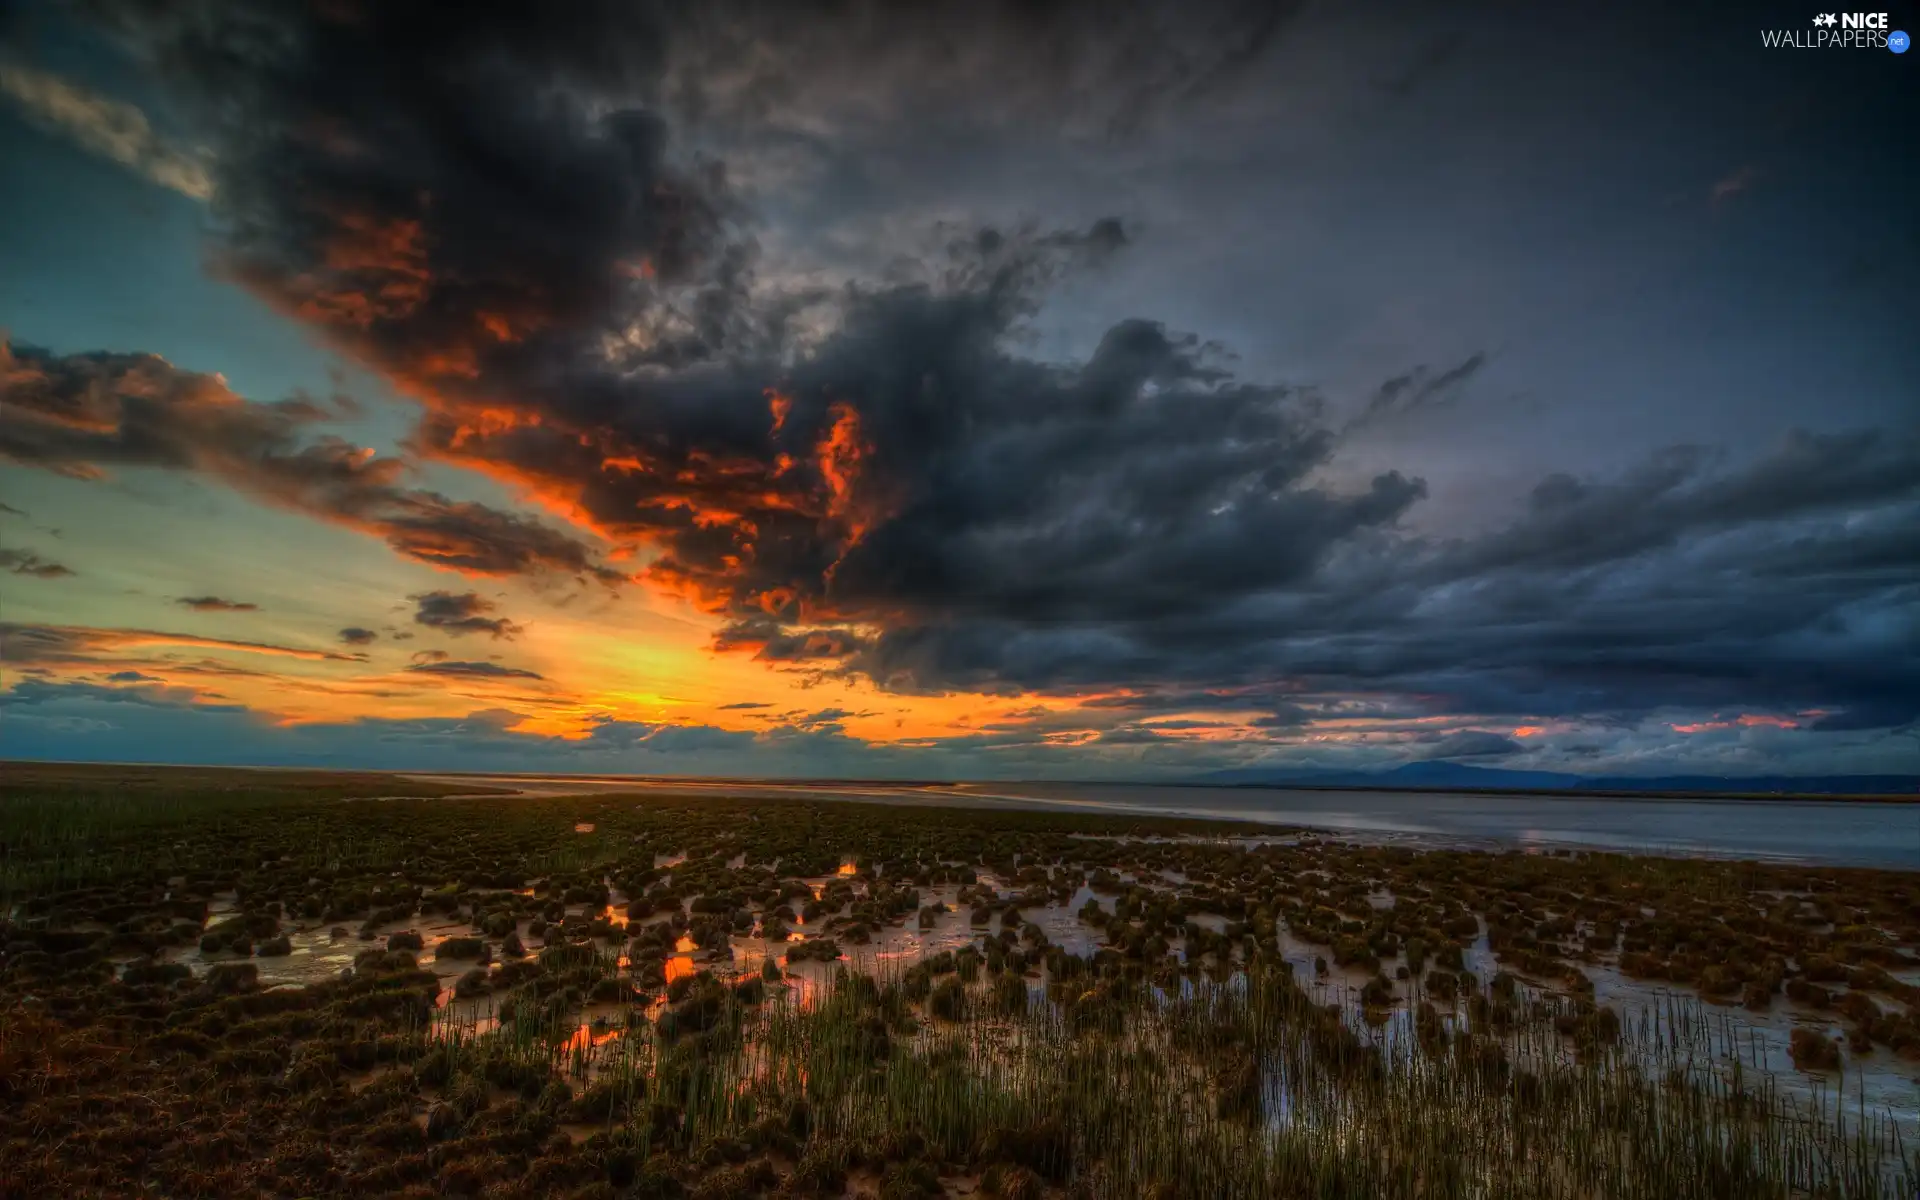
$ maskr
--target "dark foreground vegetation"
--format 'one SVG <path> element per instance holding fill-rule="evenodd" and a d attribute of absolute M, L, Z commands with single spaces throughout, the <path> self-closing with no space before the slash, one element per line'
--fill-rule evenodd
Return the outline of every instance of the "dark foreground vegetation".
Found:
<path fill-rule="evenodd" d="M 1848 1100 L 1848 1075 L 1919 1059 L 1920 881 L 1910 874 L 1592 855 L 1526 856 L 1354 846 L 1244 825 L 1027 812 L 653 796 L 440 798 L 446 789 L 376 776 L 7 768 L 0 781 L 0 1191 L 10 1196 L 665 1196 L 1828 1197 L 1911 1197 L 1920 1165 L 1890 1121 Z M 1769 1072 L 1735 1014 L 1800 1014 L 1789 1071 Z M 1597 1003 L 1593 978 L 1611 971 L 1677 993 L 1632 1009 Z"/>

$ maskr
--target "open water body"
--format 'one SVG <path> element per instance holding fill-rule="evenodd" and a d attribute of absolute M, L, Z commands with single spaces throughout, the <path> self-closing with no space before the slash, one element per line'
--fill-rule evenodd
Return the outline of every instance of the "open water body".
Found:
<path fill-rule="evenodd" d="M 546 776 L 461 776 L 437 778 L 541 794 L 625 791 L 679 794 L 710 792 L 739 796 L 790 797 L 1189 816 L 1298 826 L 1361 838 L 1424 845 L 1507 846 L 1530 849 L 1583 849 L 1690 856 L 1706 856 L 1920 871 L 1920 804 L 1839 801 L 1711 800 L 1660 797 L 1612 798 L 1065 783 L 917 784 Z"/>

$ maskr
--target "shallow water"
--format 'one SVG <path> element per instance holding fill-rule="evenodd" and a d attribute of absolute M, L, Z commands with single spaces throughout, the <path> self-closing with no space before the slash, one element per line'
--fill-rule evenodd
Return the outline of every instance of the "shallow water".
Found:
<path fill-rule="evenodd" d="M 1833 801 L 1707 800 L 1652 797 L 1610 798 L 1229 788 L 1040 784 L 1008 788 L 1002 785 L 964 785 L 961 792 L 1046 800 L 1079 808 L 1163 811 L 1180 815 L 1255 820 L 1363 834 L 1406 835 L 1443 842 L 1498 843 L 1535 848 L 1582 848 L 1920 870 L 1920 804 Z"/>
<path fill-rule="evenodd" d="M 725 979 L 755 976 L 769 955 L 785 970 L 781 987 L 798 1005 L 812 1004 L 842 965 L 886 978 L 940 952 L 978 944 L 982 937 L 1029 921 L 1044 930 L 1049 943 L 1084 956 L 1106 944 L 1104 936 L 1077 917 L 1083 904 L 1097 897 L 1110 908 L 1113 896 L 1081 884 L 1067 902 L 1022 908 L 1012 921 L 998 914 L 985 926 L 973 926 L 958 883 L 920 887 L 921 903 L 947 906 L 924 931 L 914 918 L 873 928 L 871 942 L 857 945 L 841 936 L 841 962 L 788 962 L 785 945 L 738 933 L 716 952 L 702 952 L 684 935 L 665 964 L 667 981 L 708 968 Z M 1788 1041 L 1795 1026 L 1839 1033 L 1832 1014 L 1813 1012 L 1780 1000 L 1761 1013 L 1707 1003 L 1703 1009 L 1748 1065 L 1772 1076 L 1780 1090 L 1829 1111 L 1891 1118 L 1907 1136 L 1920 1136 L 1920 1067 L 1882 1051 L 1863 1057 L 1848 1054 L 1848 1070 L 1840 1075 L 1802 1073 L 1793 1067 Z M 433 913 L 379 927 L 373 938 L 335 937 L 327 927 L 297 927 L 289 931 L 294 952 L 281 958 L 252 958 L 266 986 L 306 985 L 333 977 L 362 949 L 384 946 L 388 932 L 410 928 L 420 933 L 426 945 L 419 962 L 441 978 L 440 1005 L 471 1033 L 491 1028 L 496 995 L 456 1001 L 452 984 L 475 963 L 439 958 L 435 951 L 447 937 L 471 934 L 469 923 Z M 1402 983 L 1380 1029 L 1365 1029 L 1357 998 L 1372 971 L 1327 963 L 1328 947 L 1301 939 L 1283 925 L 1278 932 L 1280 954 L 1318 1001 L 1341 1000 L 1356 1031 L 1388 1043 L 1411 1037 L 1412 1013 L 1406 984 Z M 1595 986 L 1595 998 L 1633 1022 L 1641 1012 L 1692 996 L 1690 989 L 1633 981 L 1608 962 L 1582 964 Z M 574 1035 L 584 1069 L 590 1074 L 618 1039 L 628 1015 L 623 1006 L 595 1005 L 582 1012 Z M 1484 982 L 1501 970 L 1483 932 L 1464 953 L 1464 965 Z M 226 953 L 204 955 L 190 945 L 163 956 L 192 966 L 198 974 L 219 961 L 249 961 Z M 608 907 L 566 905 L 568 913 L 606 918 L 622 928 L 625 896 L 615 891 Z M 794 921 L 795 937 L 838 935 L 838 924 L 826 915 L 814 924 Z M 1013 882 L 982 870 L 978 881 L 1006 898 L 1017 893 Z M 1187 920 L 1218 934 L 1228 921 L 1215 913 L 1195 912 Z M 1183 891 L 1186 880 L 1165 874 L 1149 882 L 1162 890 Z M 1440 1005 L 1450 1025 L 1464 1019 L 1465 1001 Z M 229 894 L 213 899 L 209 921 L 218 920 L 233 904 Z M 635 1010 L 651 1018 L 665 1005 L 658 994 Z M 834 877 L 804 878 L 818 896 Z M 1375 907 L 1394 903 L 1384 891 L 1367 897 Z M 655 862 L 669 869 L 684 857 L 662 855 Z M 1029 984 L 1035 993 L 1045 988 L 1044 969 Z M 640 921 L 648 925 L 670 919 L 661 911 Z M 522 940 L 536 946 L 524 920 L 519 927 Z M 1389 977 L 1402 958 L 1381 963 Z M 865 892 L 865 880 L 855 879 L 855 893 Z"/>
<path fill-rule="evenodd" d="M 619 791 L 671 794 L 723 793 L 736 796 L 1094 811 L 1269 822 L 1418 845 L 1514 846 L 1537 849 L 1574 848 L 1920 870 L 1920 803 L 1685 799 L 1664 797 L 1600 798 L 1431 792 L 1423 793 L 1074 783 L 892 784 L 819 784 L 756 780 L 683 780 L 594 777 L 461 776 L 436 778 L 547 795 Z"/>

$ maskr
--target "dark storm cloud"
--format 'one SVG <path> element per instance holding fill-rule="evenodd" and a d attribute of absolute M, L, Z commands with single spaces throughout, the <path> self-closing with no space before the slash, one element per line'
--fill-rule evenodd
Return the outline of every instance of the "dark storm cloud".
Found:
<path fill-rule="evenodd" d="M 176 599 L 177 604 L 195 611 L 204 612 L 254 612 L 259 610 L 255 603 L 234 601 L 211 595 L 195 597 L 181 597 Z"/>
<path fill-rule="evenodd" d="M 1683 485 L 1643 486 L 1681 455 L 1663 454 L 1619 482 L 1579 484 L 1570 494 L 1636 496 L 1636 505 L 1611 504 L 1601 547 L 1571 529 L 1554 536 L 1531 522 L 1561 518 L 1531 514 L 1515 526 L 1474 541 L 1435 543 L 1403 536 L 1336 555 L 1308 581 L 1142 620 L 1061 625 L 1003 618 L 888 628 L 857 665 L 879 677 L 1076 690 L 1124 687 L 1089 702 L 1105 707 L 1232 708 L 1262 694 L 1263 681 L 1287 680 L 1279 700 L 1303 704 L 1324 717 L 1342 715 L 1323 698 L 1357 691 L 1420 698 L 1397 706 L 1400 716 L 1482 713 L 1635 717 L 1667 707 L 1748 705 L 1790 711 L 1852 704 L 1891 712 L 1914 700 L 1920 653 L 1910 633 L 1920 560 L 1900 552 L 1900 530 L 1911 528 L 1911 473 L 1900 437 L 1793 437 L 1774 454 L 1719 470 L 1693 465 Z M 1139 690 L 1150 679 L 1193 684 Z"/>
<path fill-rule="evenodd" d="M 81 479 L 99 478 L 112 466 L 152 467 L 195 472 L 218 480 L 268 502 L 381 537 L 399 553 L 432 565 L 482 575 L 559 572 L 616 581 L 620 575 L 600 565 L 584 542 L 519 515 L 400 484 L 407 464 L 328 436 L 307 439 L 308 428 L 325 414 L 306 400 L 252 403 L 234 395 L 219 377 L 179 369 L 155 355 L 94 353 L 57 356 L 31 346 L 0 343 L 0 459 Z"/>
<path fill-rule="evenodd" d="M 521 627 L 505 617 L 490 617 L 485 614 L 496 611 L 497 605 L 473 592 L 461 593 L 436 591 L 409 596 L 417 604 L 413 622 L 452 635 L 485 633 L 496 639 L 512 639 L 521 632 Z"/>
<path fill-rule="evenodd" d="M 45 559 L 30 551 L 0 547 L 0 569 L 13 574 L 43 579 L 53 579 L 73 576 L 76 572 L 62 564 Z"/>
<path fill-rule="evenodd" d="M 1620 481 L 1601 483 L 1558 474 L 1545 478 L 1532 491 L 1526 516 L 1505 531 L 1461 546 L 1439 566 L 1460 576 L 1515 566 L 1534 568 L 1583 567 L 1667 547 L 1696 534 L 1743 525 L 1787 521 L 1837 510 L 1867 510 L 1920 497 L 1920 432 L 1866 430 L 1845 434 L 1792 433 L 1774 452 L 1737 470 L 1714 474 L 1712 456 L 1701 447 L 1681 446 L 1663 452 Z"/>
<path fill-rule="evenodd" d="M 1810 721 L 1873 721 L 1911 711 L 1920 655 L 1911 631 L 1920 576 L 1898 533 L 1917 495 L 1913 432 L 1799 433 L 1772 454 L 1728 465 L 1701 448 L 1672 449 L 1613 479 L 1556 473 L 1539 482 L 1519 520 L 1472 538 L 1418 537 L 1402 523 L 1427 493 L 1412 465 L 1346 474 L 1314 393 L 1242 373 L 1221 347 L 1145 316 L 1111 322 L 1086 354 L 1040 357 L 1027 336 L 1046 291 L 1108 269 L 1136 238 L 1122 220 L 948 231 L 938 254 L 830 293 L 766 281 L 757 230 L 724 166 L 703 160 L 678 134 L 794 113 L 879 113 L 925 138 L 954 122 L 1033 121 L 1054 105 L 1074 136 L 1126 132 L 1187 98 L 1233 86 L 1285 31 L 1289 6 L 952 5 L 904 10 L 747 3 L 655 13 L 622 5 L 486 6 L 451 20 L 408 7 L 106 4 L 199 121 L 214 150 L 223 267 L 424 403 L 412 450 L 509 480 L 611 539 L 651 549 L 646 576 L 725 620 L 715 645 L 796 669 L 864 676 L 897 691 L 1072 692 L 1119 711 L 1244 710 L 1277 736 L 1373 696 L 1394 713 L 1582 715 L 1621 722 L 1672 706 L 1829 712 Z M 353 458 L 329 444 L 294 450 L 292 410 L 219 407 L 200 439 L 263 444 L 306 473 L 347 476 L 382 499 L 349 520 L 385 537 L 412 496 L 438 528 L 452 501 L 393 487 L 394 460 Z M 472 505 L 476 522 L 427 561 L 588 571 L 594 563 L 578 542 Z M 52 451 L 89 433 L 84 389 L 41 389 L 38 441 L 0 423 L 0 451 L 57 468 L 183 453 L 164 437 L 134 458 Z M 1489 365 L 1481 353 L 1394 375 L 1366 402 L 1362 423 L 1420 410 L 1437 423 Z M 510 669 L 441 661 L 412 669 L 496 674 Z M 1105 734 L 1157 742 L 1144 727 Z"/>
<path fill-rule="evenodd" d="M 864 639 L 844 629 L 825 629 L 788 631 L 776 620 L 765 618 L 750 618 L 732 623 L 716 633 L 711 641 L 714 648 L 723 651 L 751 652 L 757 660 L 771 662 L 804 663 L 811 661 L 840 661 L 866 645 Z"/>
<path fill-rule="evenodd" d="M 673 162 L 655 94 L 675 36 L 691 60 L 738 28 L 761 38 L 793 18 L 789 9 L 748 5 L 664 31 L 620 8 L 591 6 L 541 21 L 496 10 L 442 26 L 385 5 L 356 14 L 206 4 L 183 10 L 109 6 L 167 79 L 210 102 L 202 111 L 216 149 L 227 268 L 429 402 L 417 447 L 501 475 L 571 505 L 603 531 L 660 548 L 648 574 L 736 622 L 721 638 L 775 660 L 847 660 L 869 645 L 849 624 L 920 612 L 1077 623 L 1176 613 L 1307 578 L 1334 545 L 1392 522 L 1422 494 L 1419 482 L 1389 471 L 1351 495 L 1307 483 L 1334 445 L 1290 389 L 1234 379 L 1209 345 L 1141 319 L 1115 325 L 1087 362 L 1056 366 L 1023 357 L 1007 345 L 1044 287 L 1068 272 L 1092 268 L 1127 242 L 1120 222 L 1101 219 L 1080 232 L 982 230 L 955 237 L 927 280 L 848 294 L 837 332 L 809 353 L 773 361 L 776 343 L 741 330 L 745 243 L 732 233 L 722 176 Z M 1277 27 L 1276 8 L 1222 5 L 1233 38 L 1188 36 L 1186 14 L 1167 9 L 1113 24 L 1089 6 L 968 16 L 964 54 L 988 48 L 967 70 L 1005 68 L 1007 46 L 1084 68 L 1102 100 L 1118 100 L 1139 68 L 1154 68 L 1141 96 L 1204 89 L 1255 55 Z M 895 65 L 944 46 L 958 8 L 942 16 L 877 21 Z M 653 325 L 684 303 L 716 316 L 664 349 Z"/>
<path fill-rule="evenodd" d="M 357 646 L 369 645 L 378 638 L 374 631 L 360 627 L 347 627 L 339 630 L 337 637 L 343 644 Z"/>
<path fill-rule="evenodd" d="M 1251 72 L 1302 5 L 1292 0 L 1204 0 L 1198 4 L 1142 3 L 1119 6 L 1082 2 L 1026 3 L 1021 0 L 946 0 L 903 6 L 876 0 L 753 1 L 689 6 L 676 22 L 664 96 L 689 118 L 765 126 L 795 107 L 809 115 L 881 99 L 923 125 L 963 121 L 1008 121 L 1045 115 L 1055 127 L 1078 136 L 1114 137 L 1208 92 L 1231 87 Z"/>
<path fill-rule="evenodd" d="M 533 671 L 517 668 L 504 667 L 490 662 L 474 662 L 443 660 L 416 663 L 405 669 L 412 672 L 440 676 L 466 677 L 481 679 L 524 679 L 541 680 L 543 676 Z"/>
<path fill-rule="evenodd" d="M 578 355 L 623 297 L 683 283 L 706 257 L 721 219 L 715 180 L 670 169 L 663 120 L 643 99 L 657 90 L 669 31 L 650 8 L 604 0 L 554 9 L 528 4 L 495 4 L 449 16 L 426 6 L 210 3 L 177 6 L 108 2 L 98 6 L 189 104 L 218 153 L 216 208 L 231 226 L 223 248 L 228 268 L 263 293 L 419 389 L 451 389 L 477 401 L 506 378 L 512 382 Z"/>

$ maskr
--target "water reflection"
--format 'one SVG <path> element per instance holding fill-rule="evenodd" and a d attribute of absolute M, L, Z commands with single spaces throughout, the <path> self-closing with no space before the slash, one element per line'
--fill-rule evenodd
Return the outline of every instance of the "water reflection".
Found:
<path fill-rule="evenodd" d="M 601 1027 L 592 1022 L 582 1022 L 561 1047 L 562 1054 L 571 1055 L 603 1046 L 621 1037 L 623 1030 L 609 1026 Z"/>

